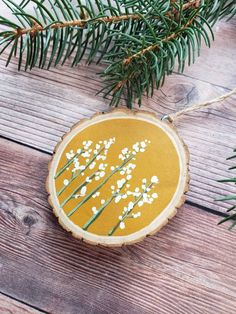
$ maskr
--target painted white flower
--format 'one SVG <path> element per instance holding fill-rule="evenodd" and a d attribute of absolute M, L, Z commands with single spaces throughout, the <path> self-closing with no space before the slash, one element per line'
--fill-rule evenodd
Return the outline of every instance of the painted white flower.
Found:
<path fill-rule="evenodd" d="M 103 198 L 101 201 L 101 204 L 104 204 L 105 202 L 105 200 Z"/>
<path fill-rule="evenodd" d="M 133 218 L 137 218 L 141 216 L 141 212 L 138 212 L 135 214 L 136 213 L 132 214 Z"/>
<path fill-rule="evenodd" d="M 105 164 L 103 163 L 102 162 L 99 166 L 99 170 L 105 170 Z"/>
<path fill-rule="evenodd" d="M 119 189 L 122 188 L 125 183 L 126 180 L 123 178 L 117 181 L 117 186 Z"/>
<path fill-rule="evenodd" d="M 99 196 L 100 195 L 100 191 L 99 193 L 98 191 L 91 196 L 94 198 L 95 198 Z"/>
<path fill-rule="evenodd" d="M 125 160 L 125 156 L 122 155 L 124 154 L 119 154 L 118 158 L 122 160 Z"/>
<path fill-rule="evenodd" d="M 110 167 L 111 171 L 112 171 L 116 168 L 113 166 Z"/>
<path fill-rule="evenodd" d="M 69 183 L 69 180 L 67 179 L 66 178 L 63 182 L 66 187 Z"/>
<path fill-rule="evenodd" d="M 122 220 L 123 217 L 121 215 L 117 218 L 120 220 Z"/>
<path fill-rule="evenodd" d="M 143 179 L 142 180 L 143 183 L 147 183 L 147 179 L 145 178 Z"/>
<path fill-rule="evenodd" d="M 95 176 L 95 181 L 98 181 L 100 178 L 100 176 Z"/>
<path fill-rule="evenodd" d="M 120 225 L 120 229 L 125 229 L 125 224 L 122 220 L 122 222 L 120 222 L 119 227 Z"/>
<path fill-rule="evenodd" d="M 93 181 L 89 178 L 91 177 L 86 177 L 85 181 L 88 183 L 91 183 Z"/>
<path fill-rule="evenodd" d="M 70 150 L 70 152 L 66 153 L 66 158 L 69 160 L 71 160 L 75 155 L 73 151 L 74 150 Z"/>
<path fill-rule="evenodd" d="M 82 153 L 82 157 L 87 158 L 85 157 L 90 157 L 90 154 L 87 150 L 86 152 Z"/>
<path fill-rule="evenodd" d="M 99 174 L 99 175 L 101 178 L 105 176 L 105 172 L 103 171 L 102 170 Z"/>
<path fill-rule="evenodd" d="M 129 210 L 133 209 L 134 205 L 134 203 L 133 202 L 129 202 L 128 206 L 128 210 Z"/>
<path fill-rule="evenodd" d="M 158 198 L 158 194 L 157 193 L 153 193 L 152 195 L 152 199 L 153 197 L 154 199 Z"/>
<path fill-rule="evenodd" d="M 87 188 L 88 187 L 84 186 L 82 187 L 80 192 L 81 196 L 84 196 L 86 194 Z"/>
<path fill-rule="evenodd" d="M 141 199 L 138 203 L 138 206 L 141 207 L 144 203 L 143 199 L 142 201 Z"/>
<path fill-rule="evenodd" d="M 158 176 L 152 176 L 151 181 L 151 183 L 158 183 L 159 181 L 157 177 Z"/>
<path fill-rule="evenodd" d="M 81 148 L 77 149 L 77 153 L 79 154 L 83 151 L 80 149 Z"/>
<path fill-rule="evenodd" d="M 127 175 L 126 179 L 129 180 L 132 178 L 132 175 Z"/>
<path fill-rule="evenodd" d="M 121 195 L 117 195 L 119 196 L 116 196 L 115 201 L 115 203 L 118 203 L 121 199 L 122 198 Z"/>
<path fill-rule="evenodd" d="M 96 162 L 92 162 L 89 167 L 89 169 L 94 169 L 94 168 L 96 164 Z"/>
<path fill-rule="evenodd" d="M 98 211 L 96 207 L 92 207 L 92 210 L 93 214 L 97 214 Z"/>

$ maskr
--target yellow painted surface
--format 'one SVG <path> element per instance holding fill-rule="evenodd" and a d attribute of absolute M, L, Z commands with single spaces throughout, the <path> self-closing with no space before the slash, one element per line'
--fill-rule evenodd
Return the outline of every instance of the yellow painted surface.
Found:
<path fill-rule="evenodd" d="M 129 181 L 130 187 L 123 187 L 123 192 L 132 191 L 138 186 L 141 191 L 142 179 L 146 178 L 148 184 L 153 176 L 157 176 L 159 180 L 159 184 L 154 184 L 149 194 L 158 193 L 158 198 L 153 199 L 151 204 L 146 203 L 141 206 L 136 205 L 133 209 L 130 214 L 135 214 L 140 212 L 141 216 L 134 218 L 126 218 L 124 221 L 125 228 L 118 227 L 113 235 L 116 236 L 127 235 L 137 231 L 148 225 L 164 210 L 171 200 L 176 190 L 180 174 L 179 158 L 175 148 L 171 140 L 163 130 L 155 125 L 142 120 L 126 118 L 121 120 L 117 118 L 97 123 L 88 127 L 77 134 L 67 145 L 60 159 L 56 173 L 68 162 L 65 154 L 72 150 L 76 152 L 78 148 L 82 148 L 84 141 L 90 140 L 93 142 L 89 148 L 92 149 L 91 155 L 93 153 L 96 143 L 115 137 L 115 143 L 108 149 L 106 161 L 98 160 L 94 169 L 86 169 L 83 176 L 79 175 L 72 183 L 67 186 L 64 191 L 59 197 L 59 203 L 69 196 L 86 178 L 97 170 L 100 163 L 107 164 L 104 177 L 97 181 L 94 180 L 88 184 L 86 194 L 84 197 L 73 198 L 62 208 L 67 214 L 83 199 L 93 191 L 111 172 L 111 167 L 120 165 L 122 162 L 118 157 L 123 148 L 132 149 L 133 144 L 146 140 L 151 142 L 147 144 L 145 152 L 138 152 L 135 156 L 136 160 L 130 161 L 137 166 L 131 173 L 132 178 Z M 103 200 L 107 201 L 111 196 L 111 185 L 116 186 L 117 180 L 128 177 L 116 172 L 99 190 L 100 194 L 96 199 L 91 197 L 69 217 L 76 224 L 82 228 L 87 221 L 93 216 L 92 208 L 94 207 L 98 210 L 102 206 L 101 201 Z M 99 235 L 108 235 L 108 233 L 119 221 L 118 217 L 121 216 L 124 208 L 130 201 L 135 202 L 133 195 L 129 195 L 124 199 L 117 203 L 113 200 L 104 210 L 101 214 L 90 226 L 87 231 Z M 55 181 L 57 192 L 64 186 L 64 180 L 71 178 L 72 172 L 74 165 L 73 162 Z M 80 164 L 86 165 L 86 159 L 92 159 L 79 156 L 79 160 Z"/>

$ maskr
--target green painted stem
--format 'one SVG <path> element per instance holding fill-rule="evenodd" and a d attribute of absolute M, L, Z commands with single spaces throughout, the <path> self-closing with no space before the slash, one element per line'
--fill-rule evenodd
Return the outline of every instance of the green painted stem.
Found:
<path fill-rule="evenodd" d="M 83 230 L 87 230 L 92 223 L 101 215 L 104 210 L 112 201 L 116 196 L 112 196 L 107 202 L 105 202 L 103 206 L 102 205 L 96 214 L 95 214 L 84 224 L 83 229 Z"/>
<path fill-rule="evenodd" d="M 152 187 L 153 183 L 150 183 L 148 187 L 147 186 L 144 192 L 143 190 L 143 192 L 140 196 L 134 203 L 134 204 L 133 208 L 126 212 L 120 221 L 118 221 L 116 225 L 109 231 L 108 236 L 114 235 L 113 234 L 117 229 L 119 227 L 120 223 L 124 221 L 127 217 L 133 210 L 134 208 L 137 204 L 143 197 L 143 196 L 147 191 L 147 189 Z"/>
<path fill-rule="evenodd" d="M 86 186 L 89 182 L 85 182 L 87 181 L 85 179 L 69 196 L 60 204 L 62 208 L 68 201 L 70 201 L 75 194 L 82 189 L 82 187 Z M 93 179 L 95 177 L 95 173 L 93 173 L 89 178 L 89 180 Z"/>
<path fill-rule="evenodd" d="M 82 152 L 78 154 L 78 153 L 70 160 L 58 171 L 54 177 L 54 179 L 56 179 L 65 171 L 67 167 L 69 167 L 76 157 L 78 157 L 85 151 L 80 151 Z"/>
<path fill-rule="evenodd" d="M 85 169 L 81 170 L 75 175 L 74 174 L 70 180 L 69 179 L 69 184 L 65 186 L 64 186 L 57 192 L 57 196 L 59 196 L 63 193 L 67 186 L 69 186 L 71 182 L 72 182 L 83 172 L 87 169 L 96 158 L 105 148 L 104 146 L 95 156 L 94 154 L 94 157 L 86 164 Z"/>
<path fill-rule="evenodd" d="M 134 155 L 130 155 L 121 165 L 114 170 L 102 181 L 100 185 L 99 185 L 89 194 L 73 209 L 66 215 L 69 217 L 80 207 L 90 199 L 92 195 L 98 191 L 113 175 L 117 172 L 126 164 L 134 157 Z"/>
<path fill-rule="evenodd" d="M 107 202 L 105 202 L 103 206 L 101 206 L 97 213 L 92 216 L 85 224 L 83 227 L 84 230 L 87 230 L 90 225 L 98 218 L 105 209 L 113 200 L 114 199 L 119 195 L 122 195 L 119 193 L 115 193 L 117 194 L 112 195 Z M 120 191 L 121 191 L 126 184 L 127 183 L 127 179 L 121 188 Z"/>

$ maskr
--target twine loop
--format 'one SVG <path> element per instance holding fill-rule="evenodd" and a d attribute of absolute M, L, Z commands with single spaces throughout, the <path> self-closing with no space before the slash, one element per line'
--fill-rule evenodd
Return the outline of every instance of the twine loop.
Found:
<path fill-rule="evenodd" d="M 172 123 L 174 120 L 183 115 L 184 115 L 189 112 L 207 107 L 212 104 L 223 101 L 225 99 L 236 93 L 236 88 L 234 88 L 234 89 L 227 93 L 209 101 L 208 101 L 198 104 L 193 105 L 189 107 L 183 109 L 172 114 L 167 115 L 163 115 L 161 119 L 162 121 L 167 120 Z"/>

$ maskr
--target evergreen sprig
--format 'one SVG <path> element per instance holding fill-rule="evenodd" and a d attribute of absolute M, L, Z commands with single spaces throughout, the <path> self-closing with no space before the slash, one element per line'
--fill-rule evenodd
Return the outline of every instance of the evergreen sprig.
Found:
<path fill-rule="evenodd" d="M 105 97 L 111 95 L 111 105 L 117 106 L 124 95 L 127 102 L 127 106 L 131 108 L 135 100 L 141 105 L 142 95 L 152 96 L 154 89 L 162 85 L 166 75 L 172 74 L 177 59 L 179 72 L 183 72 L 186 61 L 191 65 L 200 53 L 201 43 L 203 39 L 209 48 L 211 39 L 213 38 L 212 25 L 220 18 L 226 16 L 230 18 L 236 14 L 236 0 L 188 0 L 94 0 L 78 1 L 66 0 L 24 0 L 18 5 L 12 0 L 1 0 L 11 11 L 17 22 L 0 16 L 0 27 L 6 25 L 7 29 L 0 32 L 0 54 L 10 47 L 6 65 L 8 65 L 13 56 L 18 56 L 18 69 L 31 69 L 36 66 L 48 69 L 59 64 L 64 64 L 70 57 L 72 66 L 76 66 L 84 56 L 89 64 L 93 61 L 105 63 L 107 67 L 100 75 L 104 78 L 105 86 L 102 91 Z"/>
<path fill-rule="evenodd" d="M 224 196 L 223 198 L 218 199 L 218 201 L 234 201 L 235 203 L 235 205 L 233 205 L 226 211 L 230 214 L 228 215 L 218 223 L 221 224 L 227 221 L 232 221 L 232 223 L 228 230 L 230 230 L 236 226 L 236 192 L 235 190 L 235 194 L 231 195 Z M 227 183 L 231 183 L 235 185 L 236 185 L 236 177 L 231 177 L 231 178 L 219 180 L 218 182 Z M 226 159 L 228 160 L 232 160 L 236 159 L 236 149 L 234 149 L 234 155 Z M 229 167 L 229 170 L 234 170 L 236 169 L 236 165 Z"/>

